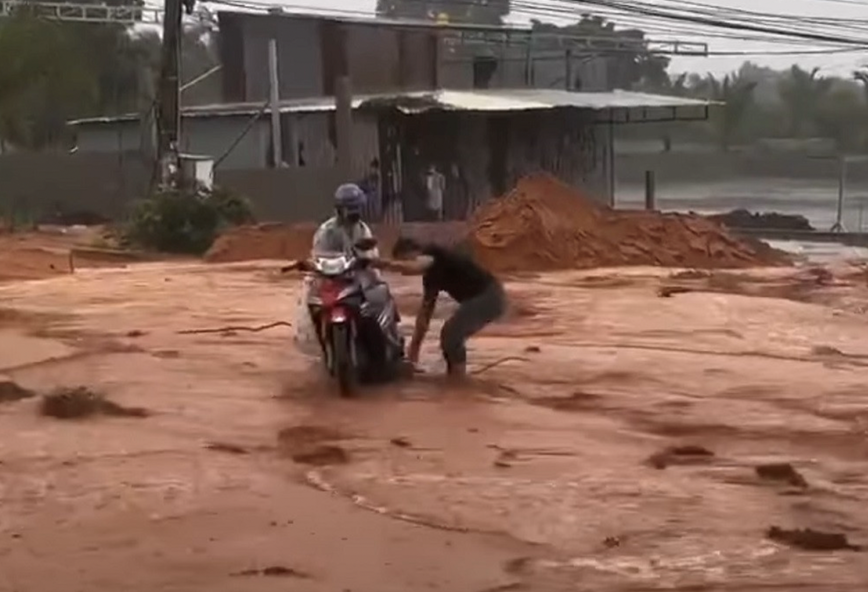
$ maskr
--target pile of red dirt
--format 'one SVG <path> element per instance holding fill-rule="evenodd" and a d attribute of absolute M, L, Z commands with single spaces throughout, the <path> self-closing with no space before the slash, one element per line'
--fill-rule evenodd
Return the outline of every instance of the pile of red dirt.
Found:
<path fill-rule="evenodd" d="M 733 268 L 783 265 L 791 263 L 787 255 L 759 241 L 740 240 L 730 235 L 723 226 L 703 216 L 639 211 L 614 211 L 547 175 L 525 177 L 510 194 L 483 204 L 476 212 L 470 226 L 462 222 L 405 224 L 401 226 L 375 226 L 374 231 L 383 254 L 388 254 L 398 235 L 412 236 L 422 241 L 448 245 L 466 241 L 480 262 L 495 272 L 534 271 L 632 265 L 649 265 L 696 268 Z M 220 263 L 267 259 L 290 260 L 308 257 L 316 224 L 261 224 L 233 229 L 220 236 L 205 256 L 206 261 Z"/>
<path fill-rule="evenodd" d="M 261 225 L 237 227 L 219 236 L 205 256 L 206 261 L 218 263 L 233 262 L 263 259 L 281 259 L 288 260 L 304 258 L 309 255 L 313 236 L 317 226 L 313 224 L 288 225 L 280 224 L 259 224 Z"/>
<path fill-rule="evenodd" d="M 219 237 L 205 255 L 206 262 L 222 263 L 269 259 L 282 260 L 290 260 L 306 258 L 309 254 L 317 224 L 284 224 L 279 223 L 240 227 L 230 230 Z M 378 239 L 380 252 L 387 255 L 400 235 L 411 236 L 420 240 L 448 244 L 460 241 L 466 234 L 466 223 L 416 223 L 399 226 L 376 225 L 373 230 Z"/>
<path fill-rule="evenodd" d="M 500 272 L 589 268 L 611 266 L 647 265 L 696 268 L 737 268 L 785 265 L 791 263 L 787 255 L 758 241 L 745 241 L 733 237 L 720 225 L 702 216 L 641 211 L 616 211 L 601 205 L 578 191 L 547 175 L 534 175 L 521 180 L 513 191 L 504 197 L 487 202 L 477 210 L 472 221 L 469 242 L 478 260 L 492 270 Z"/>

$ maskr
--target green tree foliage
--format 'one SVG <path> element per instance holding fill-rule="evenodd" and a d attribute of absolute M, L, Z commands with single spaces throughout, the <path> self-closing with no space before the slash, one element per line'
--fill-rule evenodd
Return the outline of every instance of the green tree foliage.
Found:
<path fill-rule="evenodd" d="M 793 65 L 790 70 L 789 75 L 781 80 L 779 84 L 780 97 L 787 106 L 789 118 L 789 136 L 796 138 L 803 137 L 813 131 L 817 110 L 832 88 L 833 80 L 830 78 L 818 77 L 819 67 L 807 72 L 797 65 Z"/>
<path fill-rule="evenodd" d="M 68 117 L 84 109 L 99 96 L 97 73 L 93 63 L 79 57 L 89 51 L 84 42 L 70 28 L 21 13 L 0 23 L 0 86 L 0 137 L 16 145 L 38 147 L 58 140 Z"/>
<path fill-rule="evenodd" d="M 377 0 L 376 11 L 378 15 L 391 18 L 406 18 L 434 20 L 445 14 L 449 21 L 455 23 L 502 24 L 503 20 L 510 12 L 510 0 Z"/>
<path fill-rule="evenodd" d="M 758 83 L 745 80 L 737 74 L 727 75 L 720 79 L 709 74 L 699 85 L 697 90 L 700 95 L 710 100 L 724 103 L 709 120 L 716 138 L 723 150 L 728 150 L 736 140 L 741 138 L 746 117 L 754 104 L 753 93 Z"/>
<path fill-rule="evenodd" d="M 853 152 L 865 147 L 866 132 L 864 124 L 867 115 L 865 103 L 858 90 L 854 88 L 838 88 L 824 95 L 813 114 L 813 122 L 819 135 L 834 140 L 840 152 Z"/>
<path fill-rule="evenodd" d="M 202 255 L 210 247 L 217 236 L 228 227 L 254 222 L 251 205 L 245 198 L 217 187 L 212 191 L 200 191 L 192 195 L 187 191 L 174 190 L 158 192 L 137 204 L 133 211 L 123 237 L 126 244 L 169 253 Z"/>
<path fill-rule="evenodd" d="M 144 103 L 153 100 L 153 82 L 157 74 L 160 54 L 160 37 L 154 32 L 133 30 L 120 24 L 88 23 L 47 20 L 26 5 L 24 10 L 0 22 L 0 123 L 0 141 L 24 149 L 36 150 L 60 143 L 66 138 L 66 120 L 77 117 L 138 112 Z M 217 65 L 214 18 L 201 8 L 183 37 L 182 70 L 185 81 L 200 75 Z M 220 97 L 219 76 L 210 76 L 184 93 L 184 103 L 215 102 Z M 134 7 L 141 6 L 141 0 L 116 0 L 107 4 Z"/>
<path fill-rule="evenodd" d="M 701 78 L 694 74 L 674 76 L 657 86 L 642 85 L 643 90 L 679 96 L 712 99 L 726 104 L 713 110 L 708 125 L 682 124 L 655 124 L 624 134 L 635 139 L 660 138 L 664 151 L 671 146 L 674 138 L 686 141 L 713 141 L 725 150 L 741 145 L 746 145 L 765 139 L 832 139 L 840 152 L 855 152 L 868 150 L 868 69 L 853 72 L 852 79 L 819 76 L 819 70 L 808 70 L 795 66 L 783 71 L 778 71 L 746 62 L 737 71 L 723 77 L 708 76 Z"/>

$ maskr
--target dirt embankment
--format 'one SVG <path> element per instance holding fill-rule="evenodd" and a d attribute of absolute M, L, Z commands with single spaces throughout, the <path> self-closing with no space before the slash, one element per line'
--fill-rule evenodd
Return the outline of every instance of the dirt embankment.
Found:
<path fill-rule="evenodd" d="M 744 241 L 731 236 L 723 227 L 702 216 L 640 211 L 616 211 L 603 206 L 550 176 L 541 175 L 524 178 L 511 193 L 499 199 L 487 202 L 474 214 L 470 244 L 480 261 L 495 271 L 545 270 L 641 265 L 701 268 L 731 268 L 780 265 L 790 262 L 786 255 L 761 243 Z"/>
<path fill-rule="evenodd" d="M 719 224 L 702 216 L 638 211 L 616 211 L 603 206 L 550 176 L 538 175 L 522 179 L 509 195 L 487 202 L 477 210 L 469 225 L 461 223 L 409 224 L 398 227 L 381 226 L 375 229 L 381 244 L 381 253 L 388 253 L 399 234 L 446 244 L 466 241 L 480 262 L 496 272 L 530 271 L 640 265 L 706 268 L 732 268 L 781 265 L 790 263 L 788 256 L 758 241 L 745 241 L 733 237 Z M 257 259 L 294 259 L 308 256 L 315 225 L 271 225 L 237 228 L 220 237 L 205 257 L 209 262 L 230 262 Z"/>
<path fill-rule="evenodd" d="M 43 279 L 73 273 L 76 268 L 117 267 L 144 259 L 141 254 L 107 248 L 105 237 L 106 231 L 101 227 L 47 227 L 21 232 L 0 232 L 0 282 Z"/>
<path fill-rule="evenodd" d="M 236 228 L 220 236 L 205 256 L 206 261 L 216 263 L 225 263 L 261 259 L 283 259 L 288 260 L 304 258 L 309 255 L 316 224 L 289 224 L 271 223 Z M 450 244 L 461 241 L 466 235 L 466 224 L 461 222 L 455 223 L 421 223 L 407 224 L 400 226 L 376 225 L 373 230 L 378 239 L 381 253 L 388 254 L 398 237 L 402 235 L 417 237 L 419 240 Z"/>

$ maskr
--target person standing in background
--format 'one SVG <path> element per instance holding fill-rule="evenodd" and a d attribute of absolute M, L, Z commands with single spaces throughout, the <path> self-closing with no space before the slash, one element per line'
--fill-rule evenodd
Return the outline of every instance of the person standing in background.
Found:
<path fill-rule="evenodd" d="M 437 170 L 436 166 L 431 164 L 426 175 L 427 205 L 431 218 L 436 221 L 442 221 L 443 217 L 443 197 L 445 192 L 446 186 L 445 176 Z"/>
<path fill-rule="evenodd" d="M 368 219 L 379 219 L 382 212 L 381 189 L 380 167 L 379 160 L 375 158 L 371 161 L 367 175 L 357 184 L 365 194 L 367 199 Z"/>

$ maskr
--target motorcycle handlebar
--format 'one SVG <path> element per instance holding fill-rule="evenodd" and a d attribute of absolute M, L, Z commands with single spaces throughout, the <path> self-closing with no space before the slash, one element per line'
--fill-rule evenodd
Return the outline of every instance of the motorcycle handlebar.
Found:
<path fill-rule="evenodd" d="M 281 273 L 287 273 L 292 271 L 315 272 L 317 271 L 315 264 L 309 260 L 299 260 L 280 268 Z M 347 271 L 362 269 L 369 267 L 372 262 L 366 258 L 355 257 Z"/>

